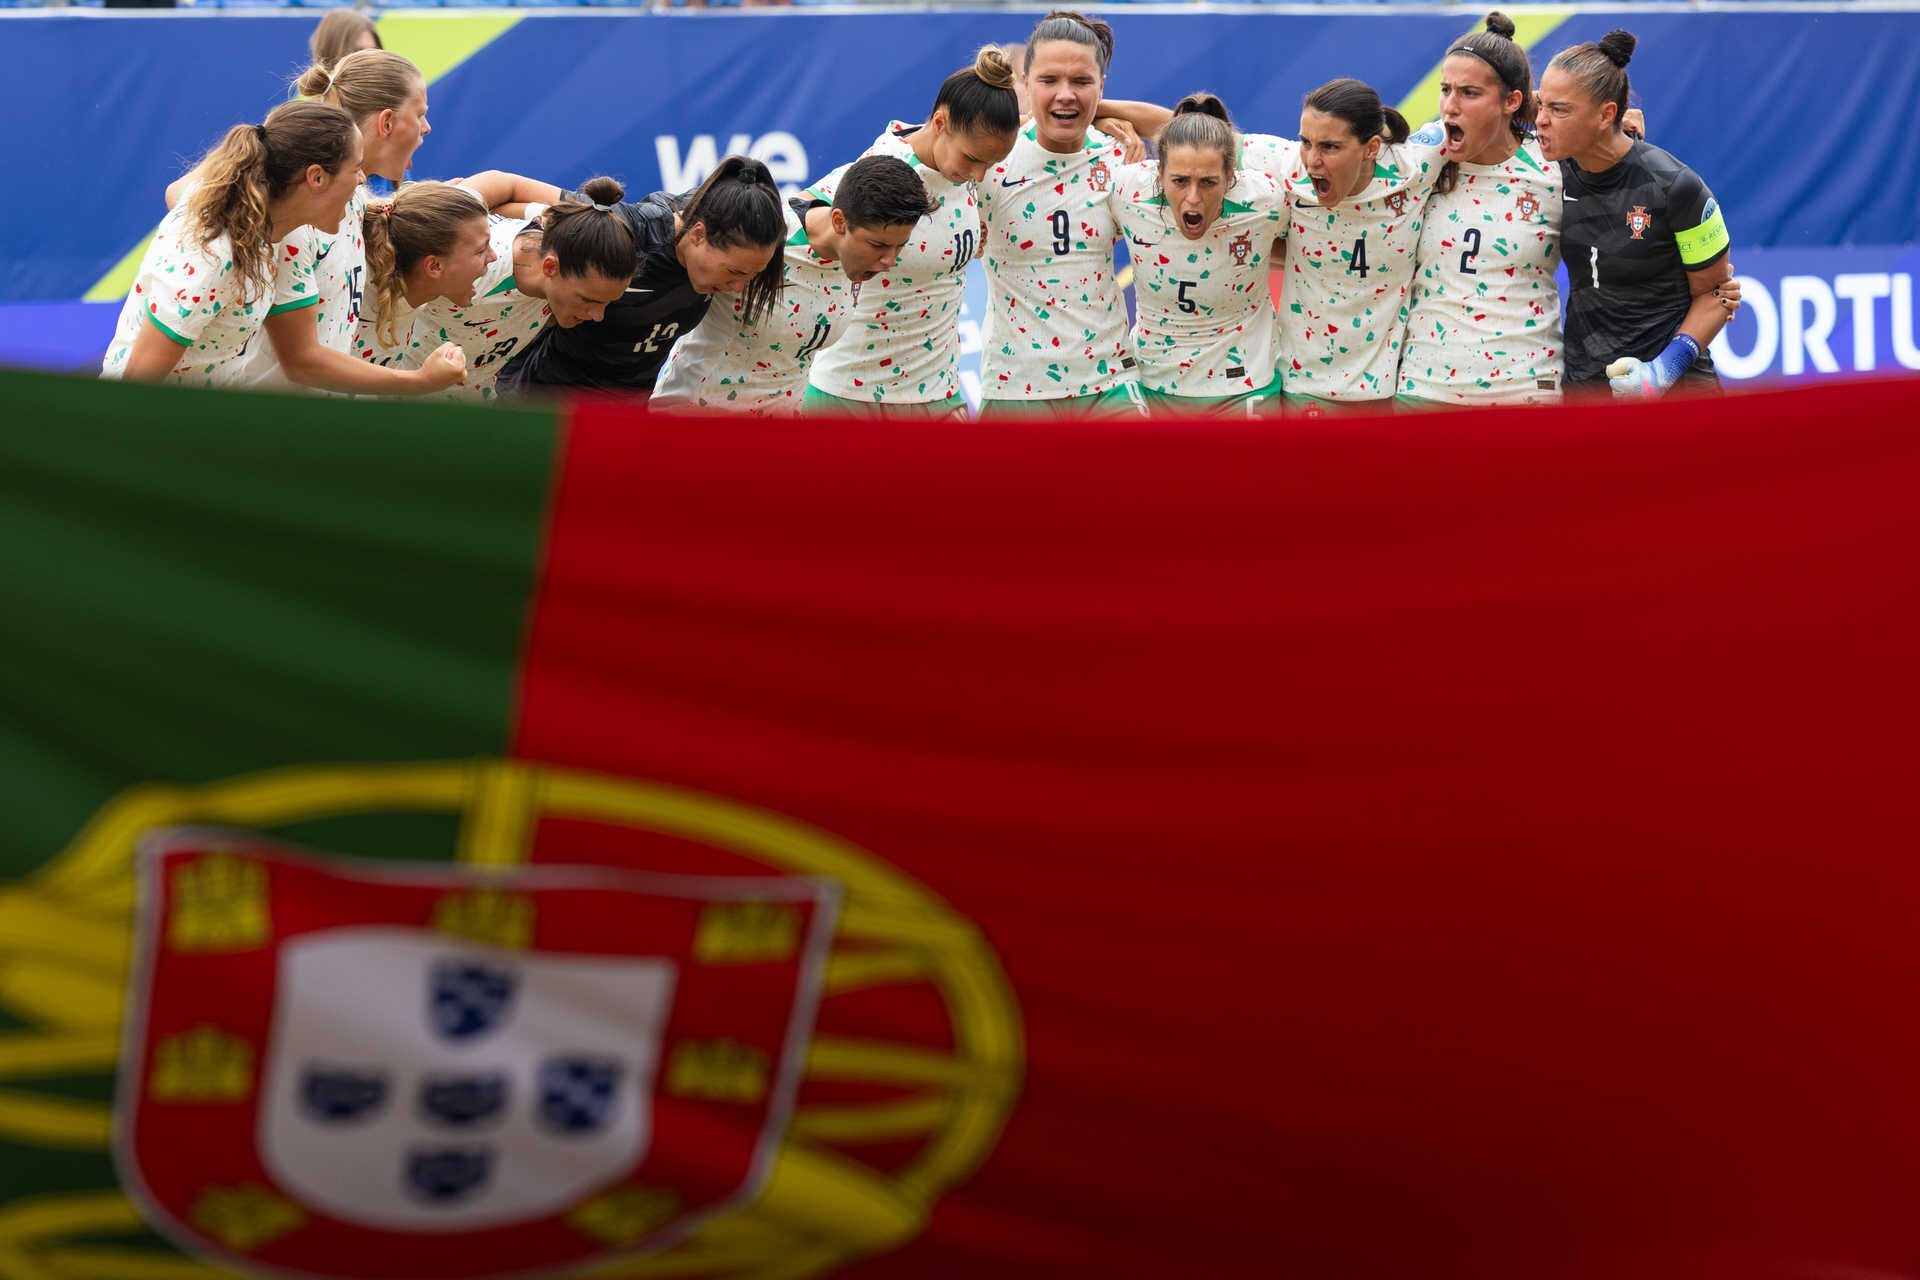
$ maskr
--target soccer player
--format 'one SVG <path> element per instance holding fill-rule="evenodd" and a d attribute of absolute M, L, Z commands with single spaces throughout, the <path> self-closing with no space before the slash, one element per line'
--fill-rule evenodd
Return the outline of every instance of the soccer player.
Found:
<path fill-rule="evenodd" d="M 317 25 L 310 38 L 311 61 L 315 65 L 330 68 L 345 55 L 365 49 L 383 49 L 374 20 L 356 9 L 343 7 L 330 10 Z"/>
<path fill-rule="evenodd" d="M 390 198 L 370 204 L 364 226 L 370 288 L 364 299 L 352 348 L 355 357 L 386 367 L 408 367 L 417 311 L 438 300 L 460 305 L 471 302 L 482 274 L 494 261 L 487 209 L 470 190 L 442 182 L 416 182 L 404 185 Z"/>
<path fill-rule="evenodd" d="M 1445 133 L 1445 163 L 1425 212 L 1397 390 L 1402 401 L 1413 405 L 1558 403 L 1563 360 L 1556 273 L 1560 262 L 1561 174 L 1530 134 L 1536 108 L 1528 59 L 1506 14 L 1488 13 L 1484 29 L 1455 42 L 1442 61 L 1439 117 Z"/>
<path fill-rule="evenodd" d="M 1123 294 L 1114 270 L 1115 221 L 1110 201 L 1125 145 L 1092 129 L 1113 50 L 1113 33 L 1107 23 L 1070 11 L 1054 10 L 1035 26 L 1024 51 L 1023 79 L 1033 115 L 1009 153 L 979 184 L 989 297 L 981 342 L 982 417 L 1045 413 L 1137 415 L 1140 411 Z"/>
<path fill-rule="evenodd" d="M 974 184 L 1010 152 L 1020 122 L 1012 65 L 996 46 L 980 49 L 972 65 L 946 78 L 925 124 L 891 123 L 866 154 L 892 156 L 916 168 L 937 211 L 920 220 L 893 268 L 864 284 L 848 318 L 846 336 L 813 361 L 805 411 L 928 420 L 968 416 L 958 382 L 959 323 L 966 266 L 976 252 L 981 226 Z M 809 197 L 831 201 L 835 192 L 816 184 Z"/>
<path fill-rule="evenodd" d="M 1140 390 L 1148 408 L 1224 416 L 1253 416 L 1278 409 L 1280 392 L 1275 366 L 1275 317 L 1267 286 L 1269 245 L 1286 231 L 1287 195 L 1267 173 L 1235 169 L 1241 149 L 1224 103 L 1211 94 L 1184 97 L 1154 143 L 1159 161 L 1122 169 L 1111 204 L 1117 225 L 1129 239 L 1135 271 L 1136 318 L 1131 337 Z"/>
<path fill-rule="evenodd" d="M 752 321 L 740 296 L 727 308 L 713 307 L 695 330 L 676 344 L 659 378 L 652 405 L 678 408 L 731 410 L 767 416 L 790 416 L 800 413 L 812 360 L 846 334 L 846 314 L 863 284 L 893 267 L 920 220 L 938 212 L 916 170 L 892 156 L 870 155 L 832 172 L 818 187 L 832 190 L 832 199 L 800 197 L 788 203 L 783 290 L 779 305 Z"/>
<path fill-rule="evenodd" d="M 1565 203 L 1561 237 L 1569 281 L 1566 321 L 1566 385 L 1596 390 L 1605 381 L 1617 397 L 1656 396 L 1676 386 L 1717 391 L 1719 382 L 1706 348 L 1729 316 L 1715 289 L 1732 277 L 1728 232 L 1716 199 L 1699 176 L 1666 151 L 1624 134 L 1621 123 L 1630 90 L 1626 68 L 1637 42 L 1631 33 L 1615 29 L 1598 42 L 1572 46 L 1556 55 L 1542 76 L 1538 130 L 1546 158 L 1560 161 Z"/>
<path fill-rule="evenodd" d="M 636 256 L 632 231 L 611 208 L 624 198 L 624 189 L 612 178 L 596 177 L 580 187 L 592 203 L 563 202 L 550 207 L 536 200 L 545 184 L 497 171 L 487 171 L 458 181 L 481 206 L 512 210 L 485 216 L 488 264 L 464 299 L 433 277 L 417 278 L 407 286 L 407 299 L 418 303 L 408 326 L 396 326 L 392 335 L 404 344 L 397 350 L 379 340 L 379 323 L 363 315 L 355 353 L 395 367 L 413 367 L 436 343 L 454 342 L 467 354 L 467 378 L 444 393 L 453 399 L 493 399 L 499 369 L 549 321 L 564 327 L 602 319 L 607 307 L 623 297 Z M 421 277 L 428 259 L 417 256 L 413 275 Z"/>
<path fill-rule="evenodd" d="M 399 372 L 354 359 L 351 352 L 366 284 L 365 212 L 372 195 L 363 185 L 355 192 L 337 231 L 300 230 L 279 251 L 273 302 L 264 326 L 267 341 L 252 344 L 245 357 L 222 370 L 222 381 L 232 385 L 302 386 L 340 393 L 402 395 L 421 393 L 413 379 L 396 379 Z M 429 133 L 425 79 L 411 61 L 380 49 L 347 54 L 332 68 L 309 66 L 297 83 L 302 96 L 342 108 L 357 122 L 365 147 L 364 170 L 401 183 L 424 137 Z M 168 189 L 169 201 L 199 178 L 191 173 Z"/>
<path fill-rule="evenodd" d="M 600 200 L 585 191 L 566 193 L 564 199 L 617 215 L 632 234 L 637 251 L 626 289 L 598 321 L 545 327 L 512 358 L 497 376 L 500 393 L 524 394 L 543 388 L 586 387 L 650 395 L 674 342 L 702 322 L 715 295 L 742 293 L 742 314 L 755 322 L 779 302 L 783 270 L 779 252 L 786 237 L 784 205 L 764 163 L 730 154 L 690 193 L 654 192 L 640 201 Z M 558 203 L 563 197 L 558 188 L 536 183 L 532 188 L 545 203 Z"/>
<path fill-rule="evenodd" d="M 103 363 L 103 378 L 214 385 L 259 333 L 274 282 L 277 244 L 302 226 L 337 227 L 361 182 L 361 138 L 348 114 L 325 104 L 297 101 L 277 106 L 261 125 L 235 125 L 196 167 L 199 180 L 164 220 L 147 250 Z M 461 373 L 457 353 L 438 356 L 405 380 L 423 390 L 446 385 Z"/>
<path fill-rule="evenodd" d="M 1281 363 L 1290 412 L 1319 413 L 1390 406 L 1394 390 L 1425 203 L 1442 166 L 1441 149 L 1445 134 L 1436 122 L 1409 139 L 1406 122 L 1361 81 L 1340 78 L 1306 95 L 1300 124 L 1299 159 L 1286 181 L 1293 199 L 1280 313 Z"/>

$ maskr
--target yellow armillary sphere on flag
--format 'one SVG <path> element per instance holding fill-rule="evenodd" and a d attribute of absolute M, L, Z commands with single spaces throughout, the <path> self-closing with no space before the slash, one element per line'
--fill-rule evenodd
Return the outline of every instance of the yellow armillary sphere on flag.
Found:
<path fill-rule="evenodd" d="M 777 1280 L 817 1275 L 918 1234 L 933 1200 L 986 1158 L 1018 1094 L 1024 1060 L 1018 1009 L 998 961 L 978 931 L 922 886 L 854 846 L 772 813 L 670 787 L 511 760 L 290 768 L 195 786 L 142 785 L 119 794 L 39 873 L 0 892 L 0 1061 L 0 1140 L 45 1153 L 48 1194 L 0 1208 L 0 1274 L 12 1280 L 187 1280 L 232 1274 L 473 1277 L 524 1274 Z M 409 814 L 458 824 L 453 861 L 374 862 L 299 849 L 326 822 Z M 833 1035 L 835 1002 L 879 996 L 933 1002 L 947 1023 L 940 1043 Z M 153 1247 L 142 1227 L 155 1226 L 192 1257 Z"/>

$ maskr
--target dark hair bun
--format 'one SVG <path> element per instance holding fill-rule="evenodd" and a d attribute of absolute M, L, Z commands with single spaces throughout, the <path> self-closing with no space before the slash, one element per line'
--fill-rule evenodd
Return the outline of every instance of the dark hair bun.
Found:
<path fill-rule="evenodd" d="M 1617 66 L 1623 68 L 1627 66 L 1637 45 L 1637 38 L 1631 33 L 1622 29 L 1614 29 L 1597 42 L 1597 48 Z"/>
<path fill-rule="evenodd" d="M 1202 92 L 1188 95 L 1180 100 L 1173 109 L 1173 115 L 1192 114 L 1202 114 L 1211 116 L 1231 124 L 1231 117 L 1224 103 L 1217 95 Z"/>
<path fill-rule="evenodd" d="M 763 162 L 750 158 L 742 158 L 733 176 L 740 182 L 757 185 L 763 184 L 773 186 L 771 174 Z"/>
<path fill-rule="evenodd" d="M 1516 25 L 1509 16 L 1499 11 L 1492 11 L 1487 14 L 1485 20 L 1485 30 L 1503 38 L 1512 39 L 1516 33 Z"/>
<path fill-rule="evenodd" d="M 578 189 L 594 203 L 610 205 L 623 201 L 625 194 L 625 190 L 622 184 L 612 177 L 600 176 L 589 180 Z"/>

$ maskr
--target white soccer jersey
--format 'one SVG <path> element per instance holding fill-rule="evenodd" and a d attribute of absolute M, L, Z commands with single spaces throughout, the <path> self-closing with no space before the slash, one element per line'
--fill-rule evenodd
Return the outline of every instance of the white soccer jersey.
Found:
<path fill-rule="evenodd" d="M 355 340 L 355 355 L 393 368 L 416 369 L 445 342 L 454 342 L 467 354 L 467 379 L 436 392 L 432 398 L 457 399 L 490 399 L 495 396 L 498 371 L 545 324 L 551 312 L 546 300 L 521 293 L 515 282 L 513 251 L 515 238 L 534 225 L 546 205 L 532 204 L 524 217 L 489 216 L 489 237 L 495 257 L 476 282 L 474 301 L 462 308 L 441 297 L 430 300 L 396 323 L 397 347 L 379 341 L 375 294 L 369 292 Z"/>
<path fill-rule="evenodd" d="M 1243 394 L 1270 384 L 1275 364 L 1274 313 L 1267 282 L 1269 248 L 1276 237 L 1285 233 L 1287 198 L 1280 185 L 1265 173 L 1241 170 L 1224 198 L 1221 214 L 1197 241 L 1182 235 L 1159 189 L 1158 165 L 1123 166 L 1112 200 L 1113 214 L 1131 246 L 1136 304 L 1133 344 L 1141 387 L 1170 395 L 1209 398 Z"/>
<path fill-rule="evenodd" d="M 982 338 L 981 375 L 983 400 L 1023 401 L 1096 395 L 1133 378 L 1127 339 L 1127 312 L 1114 269 L 1115 221 L 1109 202 L 1123 163 L 1124 146 L 1099 132 L 1090 132 L 1078 153 L 1064 154 L 1045 150 L 1031 124 L 1021 131 L 1012 152 L 978 184 L 984 214 L 986 271 L 989 296 Z"/>
<path fill-rule="evenodd" d="M 372 193 L 363 184 L 353 195 L 335 233 L 328 233 L 309 226 L 296 230 L 282 244 L 303 242 L 311 263 L 311 275 L 318 301 L 313 313 L 319 345 L 344 353 L 352 351 L 366 284 L 366 259 L 363 226 Z M 253 343 L 238 365 L 234 381 L 241 384 L 285 388 L 293 385 L 281 370 L 270 340 Z M 275 313 L 282 309 L 276 300 Z"/>
<path fill-rule="evenodd" d="M 352 344 L 351 354 L 366 362 L 392 368 L 416 368 L 419 361 L 415 320 L 418 312 L 402 298 L 400 302 L 401 313 L 396 317 L 390 331 L 393 341 L 384 341 L 381 336 L 378 290 L 369 290 L 365 296 Z"/>
<path fill-rule="evenodd" d="M 165 381 L 192 385 L 216 385 L 247 350 L 274 301 L 259 285 L 252 300 L 245 300 L 231 258 L 230 240 L 222 235 L 202 245 L 187 223 L 183 202 L 164 217 L 144 255 L 135 281 L 121 309 L 115 333 L 102 363 L 102 377 L 120 379 L 140 329 L 149 323 L 183 346 L 180 359 Z M 312 306 L 313 288 L 310 271 L 304 277 L 288 276 L 288 289 L 298 288 Z"/>
<path fill-rule="evenodd" d="M 825 261 L 812 251 L 802 219 L 789 204 L 786 209 L 788 239 L 783 250 L 784 282 L 781 297 L 770 312 L 751 325 L 744 320 L 744 298 L 733 294 L 730 307 L 712 306 L 698 327 L 676 343 L 661 374 L 652 399 L 652 404 L 719 408 L 766 416 L 799 415 L 813 359 L 845 334 L 847 314 L 859 292 L 837 261 Z"/>
<path fill-rule="evenodd" d="M 903 133 L 916 127 L 895 121 L 864 155 L 888 155 L 911 165 L 938 208 L 915 224 L 913 237 L 901 252 L 893 269 L 865 282 L 848 314 L 845 337 L 812 361 L 811 384 L 823 392 L 845 399 L 877 403 L 926 403 L 947 399 L 958 394 L 959 317 L 962 307 L 966 264 L 974 255 L 979 234 L 979 209 L 972 184 L 956 185 L 919 161 Z M 810 187 L 810 197 L 831 202 L 842 168 Z"/>
<path fill-rule="evenodd" d="M 1328 207 L 1319 206 L 1303 164 L 1297 161 L 1286 183 L 1292 206 L 1279 322 L 1282 371 L 1287 393 L 1334 401 L 1386 400 L 1394 394 L 1424 207 L 1440 168 L 1444 130 L 1432 123 L 1404 144 L 1382 146 L 1372 179 L 1357 196 Z"/>
<path fill-rule="evenodd" d="M 1399 376 L 1399 393 L 1416 399 L 1465 404 L 1558 402 L 1564 359 L 1556 275 L 1559 264 L 1562 183 L 1559 165 L 1543 160 L 1536 140 L 1526 139 L 1510 159 L 1498 165 L 1461 164 L 1454 190 L 1430 196 L 1419 241 L 1418 265 Z"/>

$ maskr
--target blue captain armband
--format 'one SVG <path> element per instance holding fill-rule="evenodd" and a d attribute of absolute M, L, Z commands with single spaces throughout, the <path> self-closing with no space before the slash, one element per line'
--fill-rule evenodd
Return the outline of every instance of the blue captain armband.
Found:
<path fill-rule="evenodd" d="M 1702 352 L 1698 341 L 1685 334 L 1677 334 L 1662 352 L 1650 362 L 1627 357 L 1607 365 L 1606 372 L 1614 397 L 1624 399 L 1651 398 L 1660 395 L 1694 364 Z"/>

